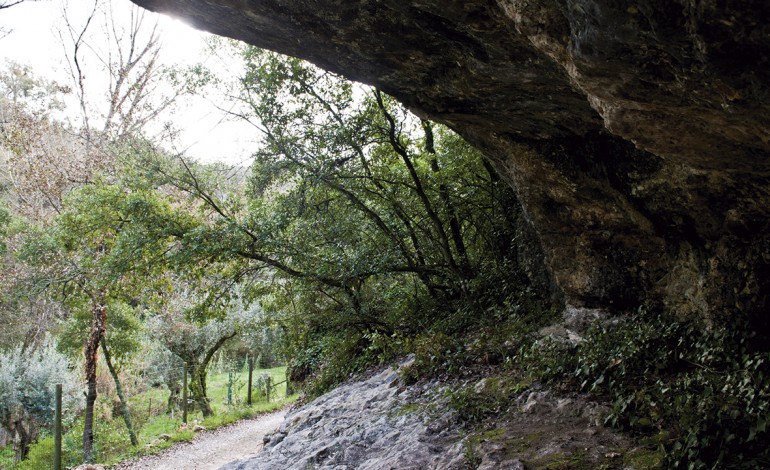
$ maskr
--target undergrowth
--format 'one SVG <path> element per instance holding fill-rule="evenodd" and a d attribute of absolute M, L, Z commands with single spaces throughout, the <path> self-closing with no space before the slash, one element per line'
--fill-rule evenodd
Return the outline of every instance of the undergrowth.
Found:
<path fill-rule="evenodd" d="M 770 417 L 770 353 L 752 345 L 752 338 L 739 328 L 706 328 L 700 324 L 683 322 L 663 313 L 641 311 L 636 314 L 607 325 L 593 327 L 575 348 L 565 348 L 563 344 L 542 340 L 522 349 L 516 363 L 538 379 L 589 392 L 606 398 L 613 404 L 605 424 L 636 434 L 642 442 L 665 450 L 668 467 L 677 468 L 770 468 L 768 424 Z"/>
<path fill-rule="evenodd" d="M 472 425 L 505 412 L 515 397 L 534 383 L 546 383 L 567 393 L 586 392 L 611 405 L 605 424 L 630 434 L 656 455 L 665 455 L 665 465 L 671 468 L 770 468 L 770 353 L 765 345 L 740 325 L 707 327 L 700 323 L 682 321 L 667 313 L 643 308 L 636 313 L 599 322 L 588 330 L 577 345 L 540 334 L 541 327 L 559 322 L 558 312 L 518 304 L 487 309 L 484 313 L 458 310 L 419 332 L 403 333 L 370 332 L 328 339 L 316 353 L 320 372 L 308 390 L 317 395 L 372 365 L 392 363 L 408 355 L 414 360 L 400 372 L 406 384 L 433 378 L 459 379 L 467 384 L 448 392 L 448 400 L 463 421 Z M 481 377 L 488 377 L 484 387 L 477 386 Z"/>

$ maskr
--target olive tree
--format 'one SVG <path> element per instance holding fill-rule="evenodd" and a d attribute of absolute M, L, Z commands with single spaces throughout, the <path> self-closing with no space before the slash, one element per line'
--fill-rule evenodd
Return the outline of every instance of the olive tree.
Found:
<path fill-rule="evenodd" d="M 41 429 L 52 425 L 56 384 L 62 384 L 63 394 L 63 409 L 70 415 L 80 411 L 82 386 L 78 380 L 77 370 L 73 370 L 66 357 L 57 351 L 49 340 L 41 347 L 33 351 L 25 350 L 19 347 L 0 354 L 0 425 L 16 438 L 16 447 L 17 459 L 23 459 L 28 453 L 30 444 L 36 439 Z"/>

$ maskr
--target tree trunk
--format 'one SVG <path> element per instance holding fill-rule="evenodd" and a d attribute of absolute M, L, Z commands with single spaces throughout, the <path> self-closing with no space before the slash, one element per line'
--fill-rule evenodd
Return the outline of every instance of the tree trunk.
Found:
<path fill-rule="evenodd" d="M 191 377 L 190 388 L 193 397 L 200 408 L 204 418 L 214 415 L 206 394 L 206 368 L 199 364 L 191 364 Z"/>
<path fill-rule="evenodd" d="M 379 110 L 388 122 L 388 137 L 391 148 L 400 156 L 406 167 L 414 185 L 413 189 L 421 202 L 426 213 L 435 230 L 435 234 L 438 238 L 435 242 L 443 256 L 447 264 L 454 272 L 462 277 L 462 273 L 455 260 L 450 246 L 449 237 L 445 231 L 443 222 L 436 212 L 427 194 L 420 178 L 411 160 L 411 158 L 407 150 L 401 143 L 397 134 L 397 126 L 393 116 L 390 115 L 385 105 L 380 90 L 375 90 L 375 97 Z"/>
<path fill-rule="evenodd" d="M 101 346 L 105 361 L 112 376 L 116 387 L 116 391 L 120 401 L 120 411 L 127 428 L 132 446 L 136 447 L 138 442 L 132 423 L 127 402 L 123 390 L 117 371 L 114 367 L 111 358 L 106 342 L 106 337 L 102 337 L 101 342 Z"/>
<path fill-rule="evenodd" d="M 213 415 L 213 411 L 208 400 L 206 390 L 206 373 L 209 365 L 214 355 L 222 346 L 226 341 L 232 338 L 238 333 L 235 329 L 231 333 L 220 338 L 206 353 L 201 363 L 191 362 L 191 376 L 192 380 L 190 384 L 190 388 L 196 400 L 201 408 L 204 418 Z"/>
<path fill-rule="evenodd" d="M 93 298 L 92 311 L 92 323 L 90 332 L 85 347 L 85 371 L 87 386 L 85 417 L 85 422 L 83 436 L 83 451 L 84 463 L 90 463 L 93 443 L 93 435 L 94 405 L 97 397 L 96 384 L 96 370 L 99 346 L 101 339 L 104 335 L 106 329 L 107 311 L 104 292 L 100 292 Z"/>
<path fill-rule="evenodd" d="M 467 253 L 467 249 L 462 236 L 461 226 L 457 216 L 457 213 L 451 200 L 446 184 L 440 182 L 439 187 L 439 194 L 449 218 L 450 232 L 457 253 L 461 260 L 463 273 L 463 277 L 472 277 L 472 268 Z M 431 156 L 431 171 L 435 174 L 440 173 L 440 168 L 436 154 L 435 148 L 433 131 L 430 122 L 423 120 L 422 125 L 425 135 L 425 146 L 426 150 Z"/>
<path fill-rule="evenodd" d="M 179 400 L 179 395 L 181 390 L 179 384 L 174 384 L 168 387 L 170 392 L 169 397 L 167 403 L 167 413 L 171 413 L 176 406 Z"/>
<path fill-rule="evenodd" d="M 19 462 L 28 456 L 30 446 L 32 442 L 34 433 L 32 428 L 33 424 L 30 422 L 30 429 L 28 430 L 24 428 L 22 419 L 14 421 L 13 427 L 16 434 L 19 438 L 16 450 L 16 461 Z"/>

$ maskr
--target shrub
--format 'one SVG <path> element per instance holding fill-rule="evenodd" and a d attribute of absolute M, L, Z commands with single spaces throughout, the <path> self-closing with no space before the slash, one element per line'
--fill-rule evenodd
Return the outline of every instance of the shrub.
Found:
<path fill-rule="evenodd" d="M 666 314 L 641 312 L 615 325 L 594 328 L 573 352 L 564 355 L 560 363 L 574 367 L 573 372 L 562 378 L 576 380 L 581 389 L 608 396 L 613 404 L 607 423 L 639 434 L 665 436 L 660 443 L 666 450 L 670 466 L 696 468 L 760 468 L 770 464 L 767 426 L 770 413 L 770 353 L 753 348 L 746 331 L 738 327 L 709 329 L 695 323 L 684 323 Z"/>
<path fill-rule="evenodd" d="M 469 424 L 477 423 L 490 416 L 499 414 L 505 410 L 511 405 L 513 397 L 522 390 L 522 385 L 511 377 L 500 375 L 485 378 L 474 384 L 467 384 L 456 389 L 447 391 L 450 406 L 455 410 L 462 421 Z"/>

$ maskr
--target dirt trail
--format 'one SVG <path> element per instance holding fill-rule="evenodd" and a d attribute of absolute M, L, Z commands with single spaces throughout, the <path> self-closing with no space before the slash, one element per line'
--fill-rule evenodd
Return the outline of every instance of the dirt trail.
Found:
<path fill-rule="evenodd" d="M 143 470 L 147 469 L 160 470 L 214 470 L 229 462 L 253 456 L 257 454 L 262 448 L 264 435 L 276 430 L 282 421 L 285 411 L 277 411 L 254 419 L 244 420 L 210 432 L 206 431 L 199 434 L 192 442 L 179 444 L 158 455 L 148 456 L 120 464 L 112 468 L 122 470 Z"/>

